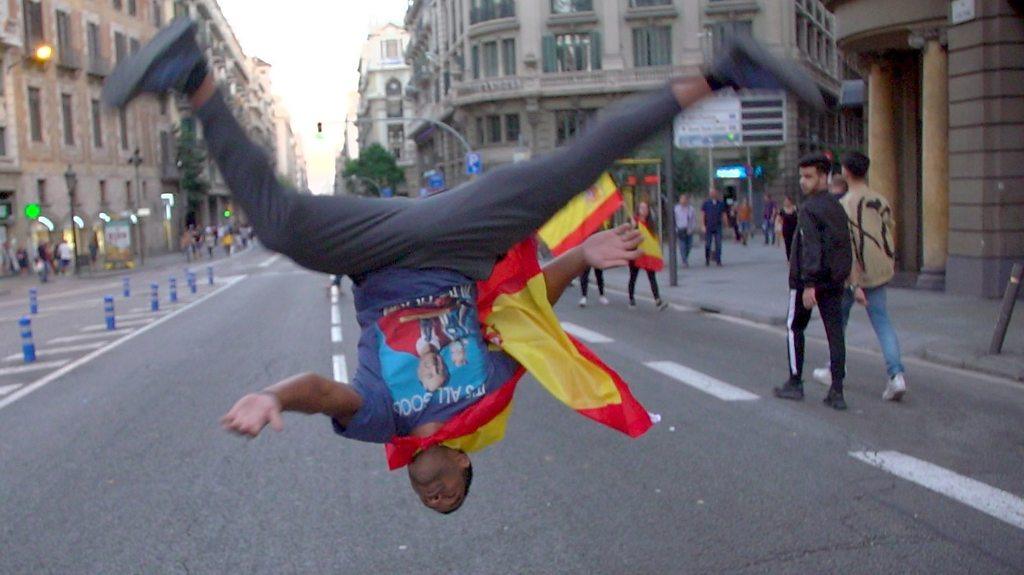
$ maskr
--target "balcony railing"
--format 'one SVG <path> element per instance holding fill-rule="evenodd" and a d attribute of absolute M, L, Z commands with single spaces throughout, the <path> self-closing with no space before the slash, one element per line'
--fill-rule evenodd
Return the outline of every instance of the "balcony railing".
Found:
<path fill-rule="evenodd" d="M 632 8 L 650 7 L 659 6 L 666 6 L 673 5 L 673 0 L 630 0 L 629 6 Z"/>
<path fill-rule="evenodd" d="M 109 75 L 111 70 L 110 60 L 100 55 L 90 54 L 88 61 L 88 74 L 99 77 L 105 77 Z"/>
<path fill-rule="evenodd" d="M 81 53 L 75 49 L 66 47 L 60 49 L 58 53 L 57 63 L 62 68 L 73 70 L 79 70 L 82 66 L 82 62 Z"/>
<path fill-rule="evenodd" d="M 551 10 L 553 14 L 572 14 L 582 12 L 593 12 L 593 0 L 551 0 Z"/>
<path fill-rule="evenodd" d="M 603 70 L 524 76 L 512 76 L 477 80 L 457 84 L 454 91 L 457 105 L 461 105 L 507 98 L 521 98 L 525 94 L 565 94 L 569 95 L 590 93 L 627 92 L 659 85 L 673 77 L 684 75 L 694 71 L 689 68 L 680 66 L 658 66 L 617 70 Z"/>
<path fill-rule="evenodd" d="M 478 2 L 475 2 L 471 8 L 471 25 L 496 19 L 511 17 L 515 17 L 515 4 L 514 0 L 482 0 Z"/>

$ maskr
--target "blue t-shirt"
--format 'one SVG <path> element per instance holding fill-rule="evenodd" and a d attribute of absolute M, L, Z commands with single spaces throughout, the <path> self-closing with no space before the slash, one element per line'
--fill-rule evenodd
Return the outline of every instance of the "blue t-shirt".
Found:
<path fill-rule="evenodd" d="M 442 269 L 417 270 L 394 268 L 368 274 L 353 290 L 357 315 L 362 332 L 358 346 L 359 364 L 352 384 L 362 398 L 363 405 L 346 427 L 332 419 L 336 432 L 348 438 L 385 444 L 395 436 L 404 436 L 420 425 L 449 420 L 486 395 L 499 389 L 518 369 L 518 363 L 504 352 L 489 350 L 482 336 L 477 313 L 475 282 L 456 272 Z"/>
<path fill-rule="evenodd" d="M 708 231 L 718 231 L 721 227 L 722 217 L 727 209 L 726 203 L 721 200 L 715 200 L 707 199 L 703 204 L 701 209 L 704 215 L 705 227 Z"/>

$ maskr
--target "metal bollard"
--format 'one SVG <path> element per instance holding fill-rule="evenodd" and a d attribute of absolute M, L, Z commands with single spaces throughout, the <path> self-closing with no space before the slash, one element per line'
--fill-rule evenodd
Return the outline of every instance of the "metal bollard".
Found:
<path fill-rule="evenodd" d="M 104 310 L 107 330 L 116 330 L 116 324 L 114 302 L 114 296 L 104 296 Z"/>
<path fill-rule="evenodd" d="M 24 316 L 19 321 L 19 325 L 21 330 L 21 334 L 24 360 L 25 363 L 30 363 L 36 361 L 36 353 L 31 328 L 31 321 L 28 316 Z"/>
<path fill-rule="evenodd" d="M 32 315 L 38 314 L 38 296 L 37 289 L 31 288 L 29 291 L 29 310 Z"/>
<path fill-rule="evenodd" d="M 207 266 L 208 285 L 213 286 L 214 284 L 214 271 L 212 266 Z"/>
<path fill-rule="evenodd" d="M 188 286 L 191 294 L 197 294 L 197 279 L 195 273 L 190 271 L 187 276 Z"/>
<path fill-rule="evenodd" d="M 1024 265 L 1017 263 L 1012 268 L 1010 278 L 1005 291 L 999 318 L 990 345 L 989 353 L 993 355 L 1001 354 L 1007 331 L 1013 314 L 1015 303 L 1019 293 L 1022 280 L 1024 280 Z"/>
<path fill-rule="evenodd" d="M 124 298 L 129 298 L 131 293 L 130 278 L 125 276 L 122 281 L 123 295 Z"/>
<path fill-rule="evenodd" d="M 175 276 L 174 277 L 169 278 L 169 297 L 171 303 L 178 303 L 177 282 Z"/>
<path fill-rule="evenodd" d="M 151 311 L 155 312 L 159 310 L 159 285 L 153 282 L 150 287 L 151 287 Z"/>

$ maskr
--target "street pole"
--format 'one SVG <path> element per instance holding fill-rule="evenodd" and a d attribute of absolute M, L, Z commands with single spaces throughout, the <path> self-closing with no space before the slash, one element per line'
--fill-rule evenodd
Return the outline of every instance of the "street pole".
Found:
<path fill-rule="evenodd" d="M 747 175 L 748 206 L 753 210 L 753 174 L 754 168 L 751 159 L 750 147 L 746 146 L 746 163 L 748 172 Z"/>
<path fill-rule="evenodd" d="M 142 217 L 137 214 L 140 206 L 141 191 L 140 166 L 143 161 L 139 148 L 136 148 L 132 156 L 128 161 L 134 167 L 135 175 L 135 191 L 133 200 L 136 219 L 136 234 L 138 241 L 140 260 L 140 266 L 144 266 L 145 262 L 145 244 L 142 221 Z"/>
<path fill-rule="evenodd" d="M 67 171 L 65 173 L 65 177 L 68 189 L 70 222 L 72 232 L 73 256 L 73 263 L 74 273 L 77 277 L 80 273 L 78 262 L 79 247 L 76 223 L 75 204 L 75 197 L 77 185 L 77 175 L 73 170 L 72 166 L 69 164 Z"/>
<path fill-rule="evenodd" d="M 678 277 L 678 263 L 677 259 L 678 241 L 677 223 L 675 219 L 675 207 L 677 200 L 675 196 L 674 183 L 674 131 L 672 127 L 668 131 L 665 178 L 669 203 L 668 211 L 669 229 L 669 248 L 670 252 L 669 259 L 670 287 L 675 287 L 679 286 Z"/>

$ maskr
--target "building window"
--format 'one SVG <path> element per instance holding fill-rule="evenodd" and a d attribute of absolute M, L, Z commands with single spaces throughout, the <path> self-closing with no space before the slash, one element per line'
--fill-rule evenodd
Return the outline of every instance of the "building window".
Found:
<path fill-rule="evenodd" d="M 6 140 L 6 127 L 0 126 L 0 157 L 7 157 Z"/>
<path fill-rule="evenodd" d="M 141 46 L 139 40 L 135 38 L 130 39 L 130 44 L 131 54 L 135 54 L 139 51 Z"/>
<path fill-rule="evenodd" d="M 72 46 L 71 37 L 71 25 L 69 13 L 57 9 L 56 13 L 57 35 L 57 52 L 59 57 L 65 57 L 66 52 L 70 51 Z"/>
<path fill-rule="evenodd" d="M 401 96 L 402 92 L 401 83 L 398 79 L 393 78 L 388 81 L 385 90 L 387 97 L 392 97 Z"/>
<path fill-rule="evenodd" d="M 402 150 L 404 143 L 404 128 L 402 125 L 394 124 L 388 126 L 388 145 L 389 149 L 396 160 L 400 160 L 402 156 Z"/>
<path fill-rule="evenodd" d="M 502 55 L 503 71 L 505 76 L 514 76 L 517 74 L 515 40 L 513 39 L 504 39 L 502 42 Z"/>
<path fill-rule="evenodd" d="M 101 206 L 108 206 L 107 186 L 105 180 L 99 180 L 99 202 Z"/>
<path fill-rule="evenodd" d="M 163 26 L 163 12 L 160 0 L 152 0 L 151 5 L 151 10 L 153 21 L 154 26 L 158 27 L 158 28 Z"/>
<path fill-rule="evenodd" d="M 501 116 L 497 115 L 489 115 L 486 120 L 487 136 L 487 143 L 500 143 L 502 140 L 502 125 Z"/>
<path fill-rule="evenodd" d="M 30 132 L 32 141 L 37 142 L 43 142 L 42 114 L 41 103 L 41 91 L 37 88 L 28 88 L 28 100 L 29 112 Z"/>
<path fill-rule="evenodd" d="M 46 179 L 37 179 L 37 192 L 38 202 L 42 205 L 47 205 L 49 204 L 47 196 L 46 183 Z"/>
<path fill-rule="evenodd" d="M 115 11 L 121 11 L 123 8 L 123 1 L 121 0 L 112 0 L 112 5 Z"/>
<path fill-rule="evenodd" d="M 74 146 L 75 142 L 74 137 L 74 129 L 72 96 L 69 94 L 61 94 L 61 106 L 63 130 L 64 136 L 63 140 L 65 145 L 70 146 Z"/>
<path fill-rule="evenodd" d="M 520 137 L 520 118 L 519 114 L 507 114 L 505 117 L 505 135 L 506 141 L 517 143 Z"/>
<path fill-rule="evenodd" d="M 93 137 L 93 144 L 95 148 L 103 148 L 102 116 L 102 109 L 100 100 L 96 99 L 92 99 L 91 102 L 92 125 Z"/>
<path fill-rule="evenodd" d="M 137 0 L 128 0 L 127 4 L 128 8 L 128 14 L 131 16 L 137 16 Z"/>
<path fill-rule="evenodd" d="M 399 99 L 394 100 L 388 100 L 386 103 L 386 114 L 388 118 L 401 118 L 403 115 L 403 102 Z"/>
<path fill-rule="evenodd" d="M 515 17 L 515 4 L 514 0 L 472 0 L 470 11 L 470 23 L 474 24 L 500 18 Z"/>
<path fill-rule="evenodd" d="M 486 42 L 482 44 L 483 62 L 483 76 L 489 78 L 499 76 L 499 69 L 498 46 L 497 42 Z"/>
<path fill-rule="evenodd" d="M 400 40 L 396 39 L 387 39 L 381 41 L 381 60 L 385 63 L 392 63 L 401 62 L 402 58 L 400 52 Z"/>
<path fill-rule="evenodd" d="M 480 69 L 479 46 L 474 44 L 471 48 L 471 62 L 473 78 L 478 80 L 480 77 Z"/>
<path fill-rule="evenodd" d="M 476 131 L 476 139 L 478 145 L 485 145 L 484 119 L 479 117 L 475 119 Z"/>
<path fill-rule="evenodd" d="M 43 11 L 41 2 L 30 0 L 24 0 L 23 4 L 26 46 L 30 49 L 34 49 L 39 45 L 45 42 L 43 15 Z"/>
<path fill-rule="evenodd" d="M 126 110 L 124 107 L 118 109 L 119 130 L 121 149 L 124 150 L 128 150 L 129 146 L 128 129 L 128 122 Z"/>
<path fill-rule="evenodd" d="M 133 207 L 134 205 L 131 181 L 125 181 L 125 207 Z"/>
<path fill-rule="evenodd" d="M 556 130 L 556 145 L 563 145 L 572 139 L 578 132 L 582 130 L 589 118 L 594 114 L 594 110 L 586 109 L 578 110 L 561 110 L 555 112 Z"/>
<path fill-rule="evenodd" d="M 654 27 L 638 28 L 633 30 L 634 63 L 635 67 L 663 66 L 672 64 L 672 52 L 671 29 L 670 25 Z"/>
<path fill-rule="evenodd" d="M 94 22 L 89 22 L 87 25 L 87 39 L 89 55 L 94 60 L 99 57 L 101 53 L 100 42 L 99 25 Z"/>
<path fill-rule="evenodd" d="M 736 20 L 738 21 L 730 21 L 720 22 L 710 25 L 709 29 L 711 33 L 713 54 L 717 54 L 720 50 L 724 41 L 724 34 L 728 31 L 747 35 L 751 35 L 752 31 L 752 23 L 749 21 Z"/>
<path fill-rule="evenodd" d="M 551 0 L 551 9 L 553 14 L 569 14 L 573 13 L 593 11 L 593 0 Z"/>
<path fill-rule="evenodd" d="M 568 72 L 597 70 L 601 69 L 601 50 L 600 35 L 597 31 L 589 33 L 562 34 L 543 38 L 544 72 Z"/>
<path fill-rule="evenodd" d="M 128 47 L 127 38 L 122 32 L 115 32 L 114 36 L 115 56 L 117 62 L 119 63 L 124 60 L 128 53 Z"/>
<path fill-rule="evenodd" d="M 655 6 L 672 5 L 673 0 L 630 0 L 629 7 L 646 7 Z"/>

